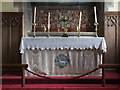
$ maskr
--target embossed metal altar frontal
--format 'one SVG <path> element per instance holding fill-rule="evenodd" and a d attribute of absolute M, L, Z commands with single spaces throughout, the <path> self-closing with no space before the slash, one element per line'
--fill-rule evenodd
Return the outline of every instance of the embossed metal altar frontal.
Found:
<path fill-rule="evenodd" d="M 97 13 L 97 9 L 94 3 L 61 3 L 52 3 L 48 2 L 50 3 L 42 3 L 36 4 L 38 3 L 32 3 L 33 9 L 33 29 L 32 31 L 34 32 L 33 35 L 35 38 L 37 33 L 37 36 L 41 36 L 41 35 L 41 33 L 45 35 L 42 35 L 43 36 L 47 36 L 49 37 L 53 35 L 54 36 L 59 36 L 59 35 L 63 37 L 67 37 L 72 34 L 75 33 L 77 33 L 73 35 L 80 37 L 81 33 L 82 32 L 86 32 L 90 34 L 91 32 L 96 33 L 91 35 L 98 37 L 97 33 L 98 29 Z M 30 32 L 28 32 L 28 36 L 30 36 L 33 34 L 30 35 Z M 58 33 L 62 33 L 62 35 L 60 34 Z"/>

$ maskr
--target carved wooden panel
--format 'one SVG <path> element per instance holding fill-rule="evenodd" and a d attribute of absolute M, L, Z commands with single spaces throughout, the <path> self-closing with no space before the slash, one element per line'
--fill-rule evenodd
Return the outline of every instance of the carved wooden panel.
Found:
<path fill-rule="evenodd" d="M 5 64 L 10 64 L 21 63 L 21 56 L 19 52 L 19 47 L 22 34 L 22 13 L 18 12 L 6 12 L 2 13 L 2 63 Z"/>
<path fill-rule="evenodd" d="M 109 16 L 105 17 L 107 18 L 107 27 L 111 27 L 115 26 L 116 28 L 118 17 L 116 16 Z"/>
<path fill-rule="evenodd" d="M 118 56 L 119 50 L 119 45 L 120 47 L 119 39 L 120 41 L 119 34 L 119 30 L 120 24 L 119 26 L 120 18 L 120 12 L 105 12 L 105 24 L 104 22 L 105 30 L 105 37 L 107 45 L 107 53 L 105 55 L 105 59 L 106 63 L 118 63 L 119 61 L 119 54 Z"/>
<path fill-rule="evenodd" d="M 2 20 L 2 26 L 12 26 L 12 27 L 16 26 L 20 26 L 21 27 L 22 26 L 22 22 L 20 16 L 4 16 L 4 15 L 3 13 Z"/>

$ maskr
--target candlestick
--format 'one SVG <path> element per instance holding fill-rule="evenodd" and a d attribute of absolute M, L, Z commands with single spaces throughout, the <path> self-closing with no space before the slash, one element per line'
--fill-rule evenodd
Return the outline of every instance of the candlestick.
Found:
<path fill-rule="evenodd" d="M 36 6 L 34 9 L 34 23 L 36 23 Z"/>
<path fill-rule="evenodd" d="M 78 35 L 79 38 L 80 36 L 80 30 L 78 26 L 76 26 Z"/>
<path fill-rule="evenodd" d="M 37 23 L 33 23 L 32 26 L 33 24 L 34 35 L 32 36 L 36 37 L 35 30 L 36 32 L 36 27 Z"/>
<path fill-rule="evenodd" d="M 23 28 L 22 31 L 22 37 L 25 37 L 25 33 L 24 35 L 25 31 L 24 33 L 25 29 L 24 31 L 25 28 Z M 23 27 L 25 27 L 25 24 L 23 24 Z M 24 23 L 25 23 L 25 22 L 24 21 Z"/>
<path fill-rule="evenodd" d="M 36 7 L 34 7 L 34 19 L 33 24 L 34 36 L 35 38 L 36 34 L 35 36 L 36 27 L 37 23 L 36 25 Z"/>
<path fill-rule="evenodd" d="M 79 28 L 80 30 L 81 24 L 81 20 L 82 12 L 80 12 L 79 23 L 78 29 Z"/>
<path fill-rule="evenodd" d="M 50 28 L 50 11 L 48 14 L 48 31 Z"/>
<path fill-rule="evenodd" d="M 50 12 L 48 12 L 48 38 L 50 35 L 49 36 L 50 31 Z"/>
<path fill-rule="evenodd" d="M 98 32 L 98 23 L 94 23 L 95 27 L 95 28 L 96 35 L 94 36 L 98 37 L 97 30 Z"/>
<path fill-rule="evenodd" d="M 97 15 L 96 10 L 96 6 L 94 6 L 94 11 L 95 19 L 95 23 L 97 23 Z"/>

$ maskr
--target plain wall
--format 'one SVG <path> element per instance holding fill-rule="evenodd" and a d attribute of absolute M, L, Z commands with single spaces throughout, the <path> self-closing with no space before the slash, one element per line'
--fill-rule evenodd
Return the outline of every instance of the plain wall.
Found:
<path fill-rule="evenodd" d="M 105 2 L 105 6 L 103 7 L 105 7 L 105 11 L 120 11 L 120 0 L 114 0 L 114 2 Z"/>

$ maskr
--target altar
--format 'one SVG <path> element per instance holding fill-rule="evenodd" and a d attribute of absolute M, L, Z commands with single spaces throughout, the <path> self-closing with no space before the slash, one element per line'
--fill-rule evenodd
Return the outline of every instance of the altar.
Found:
<path fill-rule="evenodd" d="M 48 76 L 73 76 L 82 75 L 82 74 L 90 71 L 98 67 L 98 65 L 102 63 L 102 55 L 105 51 L 106 53 L 106 43 L 104 37 L 24 37 L 21 39 L 20 52 L 22 55 L 22 63 L 24 64 L 28 64 L 28 69 L 38 74 L 40 74 Z M 98 70 L 91 74 L 89 75 L 91 76 L 97 76 L 101 75 L 101 70 Z M 26 73 L 27 76 L 29 76 L 33 75 L 27 72 Z"/>

